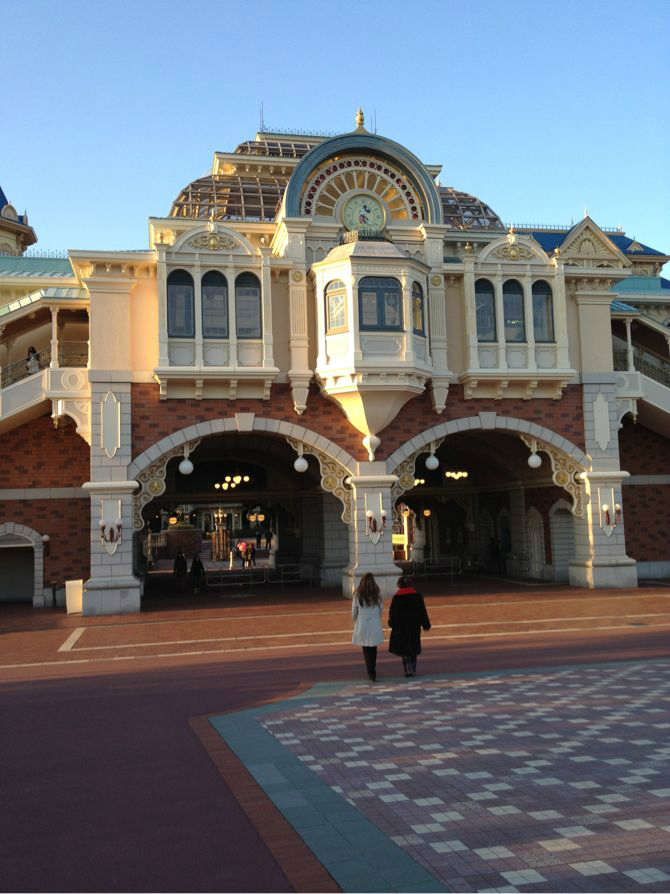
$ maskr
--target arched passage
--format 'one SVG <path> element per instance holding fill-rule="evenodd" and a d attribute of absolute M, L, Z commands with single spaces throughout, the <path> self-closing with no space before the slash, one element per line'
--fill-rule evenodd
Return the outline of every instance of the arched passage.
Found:
<path fill-rule="evenodd" d="M 424 552 L 431 559 L 457 559 L 465 569 L 486 570 L 492 573 L 539 578 L 546 576 L 545 528 L 548 524 L 547 508 L 555 501 L 558 488 L 563 489 L 572 518 L 586 524 L 585 497 L 580 474 L 589 469 L 589 459 L 580 448 L 543 426 L 490 412 L 439 424 L 415 436 L 387 459 L 387 471 L 399 477 L 393 489 L 395 502 L 400 499 L 418 516 L 430 510 L 433 526 L 430 541 Z M 463 521 L 455 532 L 452 513 L 446 510 L 455 503 L 463 509 Z M 434 452 L 439 465 L 435 468 L 428 455 Z"/>
<path fill-rule="evenodd" d="M 44 607 L 43 570 L 44 545 L 40 534 L 32 528 L 16 523 L 8 522 L 0 525 L 0 563 L 3 569 L 2 580 L 0 580 L 0 601 L 20 601 L 31 602 L 36 607 Z"/>
<path fill-rule="evenodd" d="M 142 487 L 134 498 L 134 526 L 136 533 L 136 565 L 142 564 L 141 542 L 145 542 L 144 553 L 152 564 L 172 559 L 179 547 L 184 548 L 188 557 L 199 551 L 209 570 L 216 570 L 218 576 L 241 567 L 241 559 L 234 547 L 241 542 L 255 544 L 253 569 L 299 566 L 301 574 L 324 586 L 338 586 L 348 560 L 349 524 L 351 517 L 351 492 L 345 481 L 356 467 L 351 457 L 334 443 L 304 427 L 250 414 L 238 414 L 230 419 L 214 420 L 183 428 L 144 451 L 129 467 L 129 473 Z M 186 453 L 194 466 L 192 474 L 182 475 L 178 469 Z M 304 456 L 308 466 L 302 474 L 293 466 L 298 456 Z M 149 543 L 160 543 L 156 553 L 146 551 L 147 534 L 151 532 Z M 266 581 L 277 576 L 267 571 Z"/>

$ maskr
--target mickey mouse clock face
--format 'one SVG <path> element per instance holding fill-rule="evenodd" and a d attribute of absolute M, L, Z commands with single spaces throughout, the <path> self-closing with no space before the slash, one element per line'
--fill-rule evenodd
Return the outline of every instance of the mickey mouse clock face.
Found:
<path fill-rule="evenodd" d="M 344 226 L 348 230 L 368 229 L 375 230 L 383 230 L 386 216 L 382 204 L 376 199 L 368 195 L 356 195 L 347 202 L 344 208 L 342 217 Z"/>

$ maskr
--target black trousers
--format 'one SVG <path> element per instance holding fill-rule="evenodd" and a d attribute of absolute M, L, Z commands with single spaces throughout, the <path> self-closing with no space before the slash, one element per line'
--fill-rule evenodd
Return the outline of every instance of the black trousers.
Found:
<path fill-rule="evenodd" d="M 377 646 L 362 646 L 368 677 L 372 680 L 376 679 Z"/>
<path fill-rule="evenodd" d="M 412 655 L 410 656 L 403 656 L 402 658 L 404 670 L 406 675 L 416 673 L 416 669 L 417 655 Z"/>

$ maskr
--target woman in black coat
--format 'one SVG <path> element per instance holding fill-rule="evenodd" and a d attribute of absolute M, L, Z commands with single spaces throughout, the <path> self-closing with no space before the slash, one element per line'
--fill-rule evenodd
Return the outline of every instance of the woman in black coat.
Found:
<path fill-rule="evenodd" d="M 402 657 L 404 669 L 406 677 L 413 677 L 416 672 L 416 660 L 421 651 L 421 629 L 428 631 L 431 626 L 422 595 L 415 590 L 407 576 L 401 576 L 398 582 L 398 589 L 391 602 L 388 622 L 391 632 L 389 647 L 390 652 Z"/>

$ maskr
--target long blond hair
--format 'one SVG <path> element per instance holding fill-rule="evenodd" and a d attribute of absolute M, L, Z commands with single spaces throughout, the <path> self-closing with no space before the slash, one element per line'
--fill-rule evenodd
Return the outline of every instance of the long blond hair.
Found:
<path fill-rule="evenodd" d="M 381 601 L 380 589 L 372 573 L 365 573 L 361 579 L 355 593 L 356 598 L 361 606 L 365 605 L 368 606 L 379 605 Z"/>

